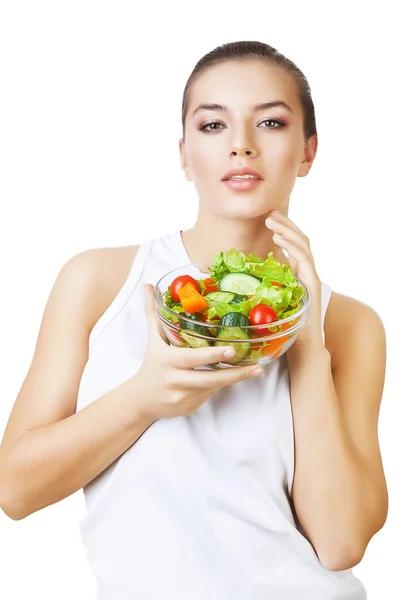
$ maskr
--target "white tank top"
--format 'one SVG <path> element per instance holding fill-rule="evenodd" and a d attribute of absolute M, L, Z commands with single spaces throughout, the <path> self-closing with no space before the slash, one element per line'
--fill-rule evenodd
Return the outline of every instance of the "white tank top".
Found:
<path fill-rule="evenodd" d="M 365 589 L 351 571 L 332 572 L 325 569 L 294 518 L 290 501 L 294 467 L 293 425 L 290 400 L 289 376 L 286 360 L 283 356 L 264 367 L 264 376 L 229 386 L 212 395 L 199 409 L 187 416 L 158 420 L 120 457 L 84 489 L 87 512 L 79 524 L 88 559 L 98 583 L 98 600 L 365 600 Z M 146 240 L 139 249 L 126 282 L 91 332 L 89 356 L 80 384 L 77 406 L 80 410 L 131 377 L 140 367 L 147 343 L 147 326 L 143 283 L 155 284 L 168 271 L 191 262 L 179 230 L 159 238 Z M 332 288 L 322 283 L 322 335 L 324 318 Z"/>

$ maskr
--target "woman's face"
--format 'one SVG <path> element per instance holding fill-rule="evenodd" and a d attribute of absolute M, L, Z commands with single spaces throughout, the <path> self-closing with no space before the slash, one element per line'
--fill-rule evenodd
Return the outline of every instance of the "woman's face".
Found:
<path fill-rule="evenodd" d="M 307 146 L 303 134 L 303 116 L 296 85 L 290 76 L 280 67 L 255 59 L 242 62 L 231 61 L 210 67 L 198 77 L 191 89 L 185 125 L 186 129 L 185 140 L 180 140 L 181 163 L 187 178 L 195 183 L 202 209 L 227 218 L 252 218 L 261 216 L 274 208 L 284 211 L 297 176 L 306 176 L 314 159 L 317 143 L 317 138 Z M 237 190 L 223 181 L 224 175 L 231 169 L 241 167 L 254 168 L 263 178 L 248 190 Z M 258 106 L 278 102 L 286 103 L 289 108 L 282 105 L 263 107 Z"/>

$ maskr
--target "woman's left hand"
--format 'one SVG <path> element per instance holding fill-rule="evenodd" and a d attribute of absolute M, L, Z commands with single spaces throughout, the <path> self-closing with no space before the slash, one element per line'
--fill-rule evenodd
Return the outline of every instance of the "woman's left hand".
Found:
<path fill-rule="evenodd" d="M 281 248 L 287 251 L 289 258 L 289 263 L 295 276 L 306 286 L 310 297 L 310 303 L 306 323 L 300 331 L 293 345 L 287 352 L 287 357 L 291 349 L 308 348 L 314 348 L 324 346 L 322 335 L 321 289 L 322 285 L 316 270 L 312 253 L 310 247 L 310 242 L 306 235 L 286 216 L 276 210 L 271 212 L 265 222 L 267 227 L 274 232 L 273 241 Z"/>

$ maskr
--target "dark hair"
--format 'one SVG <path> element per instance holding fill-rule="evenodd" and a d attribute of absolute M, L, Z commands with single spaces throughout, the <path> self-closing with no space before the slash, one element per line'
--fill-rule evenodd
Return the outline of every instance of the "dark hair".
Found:
<path fill-rule="evenodd" d="M 234 60 L 239 60 L 260 59 L 277 65 L 285 69 L 293 78 L 296 82 L 303 113 L 303 132 L 306 141 L 312 136 L 317 134 L 314 105 L 309 84 L 306 78 L 300 69 L 290 60 L 274 48 L 267 44 L 255 41 L 239 41 L 221 45 L 208 53 L 199 60 L 193 70 L 186 84 L 183 95 L 182 106 L 182 116 L 183 138 L 185 134 L 185 121 L 188 108 L 190 90 L 199 75 L 211 66 L 224 62 Z"/>

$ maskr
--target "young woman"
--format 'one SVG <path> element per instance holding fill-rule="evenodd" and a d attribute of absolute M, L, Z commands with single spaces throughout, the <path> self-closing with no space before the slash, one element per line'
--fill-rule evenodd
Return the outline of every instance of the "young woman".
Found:
<path fill-rule="evenodd" d="M 91 566 L 98 581 L 98 599 L 263 600 L 287 599 L 358 600 L 366 597 L 363 585 L 352 573 L 373 535 L 383 527 L 387 513 L 388 498 L 377 434 L 377 423 L 385 376 L 385 332 L 381 319 L 369 305 L 335 292 L 319 279 L 308 238 L 288 217 L 289 198 L 297 177 L 306 177 L 316 157 L 317 137 L 313 103 L 306 78 L 294 64 L 270 46 L 256 42 L 240 42 L 222 45 L 201 59 L 190 76 L 183 97 L 183 137 L 180 141 L 181 162 L 187 179 L 194 182 L 199 198 L 199 213 L 193 228 L 146 240 L 141 246 L 88 250 L 73 257 L 60 271 L 45 309 L 33 360 L 10 417 L 0 452 L 0 506 L 13 519 L 21 519 L 84 488 L 88 511 L 80 526 Z M 231 248 L 265 257 L 271 250 L 278 261 L 288 263 L 310 291 L 311 303 L 307 323 L 287 353 L 264 368 L 261 377 L 253 377 L 253 366 L 211 371 L 192 368 L 220 360 L 225 348 L 180 349 L 168 345 L 158 326 L 152 291 L 160 277 L 176 267 L 208 259 Z"/>

